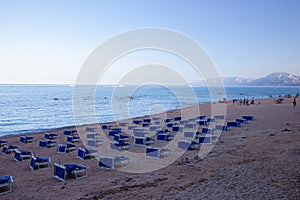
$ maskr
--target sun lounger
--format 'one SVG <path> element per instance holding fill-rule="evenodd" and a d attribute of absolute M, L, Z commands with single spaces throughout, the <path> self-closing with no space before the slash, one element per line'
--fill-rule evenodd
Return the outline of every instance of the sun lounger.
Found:
<path fill-rule="evenodd" d="M 93 139 L 89 139 L 85 142 L 87 142 L 86 145 L 92 147 L 97 147 L 101 146 L 104 142 L 103 140 Z"/>
<path fill-rule="evenodd" d="M 60 153 L 65 154 L 63 153 L 71 152 L 75 151 L 76 145 L 72 144 L 58 144 L 57 147 L 57 152 Z"/>
<path fill-rule="evenodd" d="M 68 175 L 69 176 L 73 176 L 76 178 L 74 179 L 79 179 L 87 177 L 87 171 L 88 167 L 83 165 L 75 164 L 70 164 L 60 165 L 56 163 L 54 165 L 54 177 L 61 181 L 65 181 Z"/>
<path fill-rule="evenodd" d="M 110 143 L 110 148 L 114 150 L 120 151 L 125 150 L 129 150 L 130 146 L 130 145 L 129 143 L 117 142 L 115 141 Z"/>
<path fill-rule="evenodd" d="M 207 121 L 205 120 L 196 120 L 196 124 L 200 126 L 206 126 L 207 125 Z"/>
<path fill-rule="evenodd" d="M 0 140 L 0 147 L 4 146 L 8 144 L 8 141 L 6 140 Z"/>
<path fill-rule="evenodd" d="M 3 194 L 7 193 L 12 192 L 12 187 L 11 185 L 13 182 L 12 176 L 0 176 L 0 194 Z"/>
<path fill-rule="evenodd" d="M 21 136 L 20 139 L 20 143 L 32 143 L 34 140 L 34 138 L 30 136 Z"/>
<path fill-rule="evenodd" d="M 96 154 L 99 152 L 96 150 L 92 150 L 80 148 L 78 148 L 78 152 L 77 157 L 81 159 L 82 160 L 89 159 L 87 158 L 91 159 L 91 160 L 96 158 Z"/>
<path fill-rule="evenodd" d="M 201 115 L 199 116 L 195 119 L 204 120 L 206 119 L 206 116 L 205 115 Z"/>
<path fill-rule="evenodd" d="M 135 138 L 136 137 L 146 137 L 150 134 L 146 131 L 143 130 L 139 131 L 134 131 L 133 133 Z"/>
<path fill-rule="evenodd" d="M 191 123 L 185 123 L 184 126 L 185 129 L 195 129 L 195 124 Z"/>
<path fill-rule="evenodd" d="M 130 139 L 130 137 L 129 136 L 116 134 L 114 137 L 114 140 L 118 142 L 123 142 L 124 143 L 129 141 Z"/>
<path fill-rule="evenodd" d="M 172 134 L 157 134 L 157 140 L 164 141 L 168 141 L 172 140 L 175 136 Z"/>
<path fill-rule="evenodd" d="M 229 128 L 225 125 L 215 125 L 215 130 L 218 131 L 227 131 L 228 129 Z"/>
<path fill-rule="evenodd" d="M 143 120 L 132 120 L 132 123 L 135 124 L 139 125 L 142 121 Z"/>
<path fill-rule="evenodd" d="M 178 143 L 178 147 L 179 149 L 188 150 L 192 150 L 199 149 L 200 145 L 199 143 L 193 141 L 183 140 L 179 140 Z"/>
<path fill-rule="evenodd" d="M 240 123 L 235 121 L 231 121 L 227 122 L 227 127 L 240 127 Z"/>
<path fill-rule="evenodd" d="M 244 125 L 248 122 L 247 121 L 246 119 L 236 119 L 235 121 L 241 123 L 239 124 Z"/>
<path fill-rule="evenodd" d="M 7 154 L 15 152 L 16 149 L 21 148 L 19 146 L 7 145 L 9 146 L 6 145 L 3 147 L 2 154 Z"/>
<path fill-rule="evenodd" d="M 250 121 L 254 120 L 254 116 L 248 115 L 243 115 L 242 118 Z"/>
<path fill-rule="evenodd" d="M 117 168 L 123 168 L 128 166 L 129 164 L 129 158 L 128 158 L 121 156 L 104 156 L 106 157 L 101 157 L 99 158 L 98 167 L 99 168 L 111 170 L 113 170 Z"/>
<path fill-rule="evenodd" d="M 59 134 L 51 133 L 45 133 L 45 139 L 52 140 L 57 139 L 58 135 Z"/>
<path fill-rule="evenodd" d="M 226 116 L 225 118 L 225 115 L 217 115 L 213 117 L 215 118 L 215 120 L 217 121 L 221 120 L 225 120 Z"/>
<path fill-rule="evenodd" d="M 94 132 L 98 129 L 95 127 L 86 127 L 86 131 L 89 132 Z"/>
<path fill-rule="evenodd" d="M 56 141 L 48 140 L 40 140 L 39 143 L 39 147 L 47 148 L 51 148 L 56 146 L 57 144 L 57 142 Z"/>
<path fill-rule="evenodd" d="M 145 137 L 134 137 L 134 143 L 135 145 L 139 145 L 143 146 L 155 144 L 154 143 L 155 140 L 153 138 Z"/>
<path fill-rule="evenodd" d="M 167 118 L 164 120 L 166 124 L 167 123 L 168 123 L 172 121 L 172 119 L 171 118 Z"/>
<path fill-rule="evenodd" d="M 89 139 L 100 139 L 101 138 L 101 134 L 99 133 L 87 133 L 86 138 Z"/>
<path fill-rule="evenodd" d="M 156 148 L 146 148 L 146 155 L 147 157 L 156 158 L 161 158 L 166 157 L 170 155 L 170 150 L 166 149 Z"/>
<path fill-rule="evenodd" d="M 183 131 L 183 127 L 181 126 L 173 126 L 172 129 L 173 132 L 182 132 Z"/>
<path fill-rule="evenodd" d="M 67 138 L 67 142 L 70 143 L 78 143 L 80 141 L 80 137 L 78 136 L 68 136 Z"/>
<path fill-rule="evenodd" d="M 29 151 L 24 151 L 26 150 L 21 151 L 15 150 L 14 159 L 14 160 L 18 162 L 22 162 L 23 160 L 30 159 L 32 155 L 33 154 Z"/>
<path fill-rule="evenodd" d="M 196 132 L 194 131 L 185 131 L 183 136 L 186 138 L 188 138 L 192 139 L 196 138 Z"/>
<path fill-rule="evenodd" d="M 46 158 L 36 157 L 32 156 L 31 159 L 29 167 L 33 170 L 37 170 L 46 169 L 50 167 L 51 160 L 50 158 Z"/>
<path fill-rule="evenodd" d="M 216 121 L 215 118 L 208 118 L 206 119 L 207 123 L 211 123 Z"/>
<path fill-rule="evenodd" d="M 211 128 L 207 128 L 205 127 L 201 129 L 201 134 L 212 134 L 213 133 L 213 129 Z"/>
<path fill-rule="evenodd" d="M 200 136 L 199 139 L 199 144 L 212 144 L 212 135 L 207 135 L 203 136 Z"/>
<path fill-rule="evenodd" d="M 72 136 L 77 135 L 77 130 L 64 130 L 63 134 L 67 136 Z"/>
<path fill-rule="evenodd" d="M 174 121 L 181 121 L 182 119 L 182 117 L 180 116 L 176 116 L 178 117 L 174 117 Z"/>

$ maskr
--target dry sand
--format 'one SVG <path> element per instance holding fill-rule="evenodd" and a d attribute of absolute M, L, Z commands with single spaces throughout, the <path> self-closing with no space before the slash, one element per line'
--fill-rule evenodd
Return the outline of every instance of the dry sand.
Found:
<path fill-rule="evenodd" d="M 137 174 L 124 172 L 116 170 L 110 171 L 97 168 L 97 160 L 81 160 L 76 158 L 77 152 L 63 155 L 56 153 L 56 148 L 46 149 L 38 147 L 38 141 L 44 138 L 44 133 L 34 134 L 35 142 L 30 144 L 19 144 L 19 136 L 0 138 L 9 140 L 9 144 L 18 145 L 24 150 L 30 150 L 38 157 L 51 157 L 52 163 L 50 169 L 32 171 L 29 167 L 29 161 L 18 163 L 13 160 L 13 154 L 0 155 L 0 175 L 12 175 L 14 180 L 12 193 L 0 195 L 0 199 L 118 199 L 231 199 L 300 199 L 300 105 L 292 107 L 292 99 L 288 99 L 282 104 L 275 104 L 273 99 L 261 100 L 261 105 L 241 106 L 233 105 L 229 102 L 227 106 L 227 120 L 232 120 L 246 114 L 255 116 L 255 120 L 239 128 L 231 128 L 228 132 L 223 132 L 219 141 L 205 158 L 197 158 L 197 151 L 188 151 L 172 164 L 162 169 L 152 172 Z M 53 177 L 53 163 L 60 161 L 62 164 L 71 163 L 76 163 L 89 166 L 88 177 L 81 180 L 69 179 L 65 182 L 59 181 Z M 210 104 L 204 104 L 199 106 L 201 113 L 208 115 Z M 58 141 L 65 144 L 66 137 L 62 134 L 63 130 L 52 131 L 60 134 Z M 184 109 L 186 113 L 193 112 L 198 106 Z M 179 111 L 174 111 L 167 116 L 176 116 Z"/>

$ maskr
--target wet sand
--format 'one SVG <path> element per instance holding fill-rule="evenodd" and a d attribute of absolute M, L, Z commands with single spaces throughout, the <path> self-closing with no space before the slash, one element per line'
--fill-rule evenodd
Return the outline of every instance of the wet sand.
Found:
<path fill-rule="evenodd" d="M 261 105 L 239 106 L 233 105 L 230 101 L 227 105 L 226 121 L 234 120 L 246 114 L 255 116 L 255 120 L 243 126 L 231 129 L 221 134 L 220 138 L 208 155 L 203 158 L 198 156 L 199 151 L 188 151 L 167 167 L 152 172 L 142 173 L 130 173 L 116 170 L 112 171 L 97 168 L 98 160 L 81 160 L 77 158 L 77 151 L 63 155 L 56 153 L 56 148 L 44 148 L 38 147 L 38 141 L 44 138 L 44 133 L 34 134 L 35 142 L 28 144 L 19 143 L 19 136 L 11 136 L 0 139 L 9 140 L 9 144 L 21 146 L 20 150 L 28 150 L 40 157 L 50 157 L 52 162 L 49 169 L 31 171 L 28 160 L 18 163 L 13 160 L 13 154 L 0 155 L 0 175 L 12 175 L 14 182 L 12 186 L 13 192 L 1 195 L 0 198 L 15 199 L 139 199 L 265 199 L 300 199 L 300 106 L 293 107 L 291 99 L 287 99 L 281 104 L 275 104 L 273 99 L 261 100 Z M 53 177 L 53 163 L 59 163 L 63 164 L 74 163 L 88 166 L 88 177 L 78 180 L 70 178 L 63 182 L 59 181 Z M 182 112 L 186 115 L 192 114 L 195 110 L 200 109 L 201 114 L 209 115 L 211 104 L 203 104 L 183 109 L 179 111 L 172 111 L 166 115 L 173 118 Z M 66 138 L 63 134 L 63 129 L 49 132 L 59 134 L 57 141 L 61 143 L 66 143 Z M 83 131 L 86 127 L 79 127 L 79 132 Z M 77 147 L 84 147 L 82 141 Z"/>

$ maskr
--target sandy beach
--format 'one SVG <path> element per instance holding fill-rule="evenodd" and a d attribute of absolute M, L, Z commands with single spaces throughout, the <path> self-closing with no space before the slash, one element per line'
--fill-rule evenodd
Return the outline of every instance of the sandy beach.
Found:
<path fill-rule="evenodd" d="M 9 175 L 13 176 L 12 192 L 0 196 L 0 198 L 11 199 L 300 199 L 300 104 L 293 108 L 292 99 L 287 99 L 281 104 L 275 104 L 274 99 L 261 100 L 259 105 L 241 106 L 233 105 L 229 101 L 227 105 L 226 121 L 230 121 L 245 115 L 253 115 L 256 119 L 238 128 L 231 128 L 227 131 L 222 133 L 218 141 L 208 155 L 203 158 L 199 158 L 198 151 L 187 151 L 178 159 L 166 167 L 152 172 L 142 173 L 131 173 L 115 170 L 106 170 L 97 168 L 98 160 L 81 160 L 77 158 L 77 149 L 84 146 L 82 142 L 78 144 L 75 153 L 58 154 L 55 148 L 42 148 L 38 146 L 40 140 L 44 139 L 44 133 L 32 134 L 35 139 L 34 143 L 26 144 L 19 143 L 20 136 L 10 136 L 2 138 L 9 141 L 10 145 L 19 145 L 21 150 L 29 150 L 38 157 L 51 157 L 51 165 L 49 169 L 31 171 L 28 159 L 20 163 L 13 160 L 13 154 L 0 154 L 0 176 Z M 74 163 L 88 166 L 88 177 L 78 180 L 70 178 L 63 183 L 53 177 L 53 163 L 59 163 L 63 164 Z M 167 117 L 174 117 L 183 112 L 188 115 L 199 108 L 202 114 L 209 115 L 210 104 L 199 105 L 168 113 Z M 59 134 L 57 141 L 61 143 L 66 143 L 66 138 L 63 134 L 63 129 L 49 132 Z M 84 131 L 86 127 L 79 127 L 77 131 Z"/>

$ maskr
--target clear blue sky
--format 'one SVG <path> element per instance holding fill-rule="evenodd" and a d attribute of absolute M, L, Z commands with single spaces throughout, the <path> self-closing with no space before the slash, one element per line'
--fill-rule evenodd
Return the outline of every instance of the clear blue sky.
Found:
<path fill-rule="evenodd" d="M 160 27 L 175 30 L 192 38 L 204 48 L 217 66 L 222 76 L 261 77 L 273 72 L 284 71 L 300 75 L 300 0 L 225 0 L 180 0 L 99 0 L 95 1 L 89 0 L 46 0 L 42 1 L 24 0 L 0 0 L 0 83 L 74 83 L 81 66 L 90 53 L 102 42 L 119 33 L 133 29 L 145 27 Z"/>

